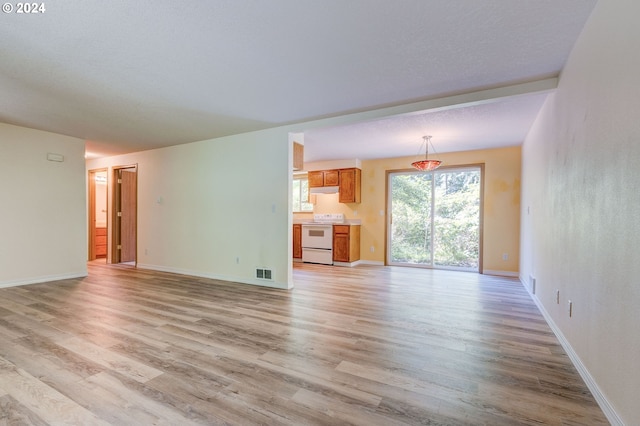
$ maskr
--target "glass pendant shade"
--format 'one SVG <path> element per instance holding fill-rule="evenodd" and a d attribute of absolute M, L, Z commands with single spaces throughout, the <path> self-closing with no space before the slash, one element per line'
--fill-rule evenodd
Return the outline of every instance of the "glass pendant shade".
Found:
<path fill-rule="evenodd" d="M 440 166 L 442 162 L 439 160 L 429 160 L 428 159 L 424 160 L 416 161 L 410 164 L 417 169 L 421 171 L 430 171 L 434 170 Z"/>
<path fill-rule="evenodd" d="M 424 136 L 423 138 L 425 142 L 425 159 L 423 160 L 416 161 L 410 164 L 416 169 L 422 171 L 431 171 L 437 169 L 442 163 L 442 161 L 428 158 L 428 149 L 431 142 L 431 136 Z"/>

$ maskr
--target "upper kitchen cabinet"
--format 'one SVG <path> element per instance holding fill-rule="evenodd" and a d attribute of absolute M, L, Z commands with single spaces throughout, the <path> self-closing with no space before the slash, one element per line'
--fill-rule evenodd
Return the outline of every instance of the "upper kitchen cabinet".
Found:
<path fill-rule="evenodd" d="M 308 171 L 308 184 L 311 189 L 310 193 L 314 193 L 313 188 L 324 188 L 327 190 L 316 190 L 316 193 L 339 193 L 339 197 L 338 201 L 341 203 L 360 203 L 361 199 L 361 170 L 358 168 L 343 168 L 345 169 Z"/>
<path fill-rule="evenodd" d="M 339 170 L 325 170 L 323 171 L 308 171 L 308 183 L 310 188 L 313 188 L 329 186 L 339 186 Z"/>
<path fill-rule="evenodd" d="M 341 165 L 332 169 L 319 168 L 308 171 L 307 175 L 309 190 L 309 194 L 333 194 L 338 193 L 338 202 L 343 203 L 361 203 L 361 170 L 358 164 L 354 167 L 346 165 L 343 160 Z M 360 163 L 357 159 L 355 163 Z"/>
<path fill-rule="evenodd" d="M 339 169 L 339 203 L 361 203 L 361 170 L 357 168 L 350 168 L 348 169 Z"/>
<path fill-rule="evenodd" d="M 293 142 L 293 170 L 295 171 L 302 170 L 304 166 L 304 146 L 297 142 Z"/>

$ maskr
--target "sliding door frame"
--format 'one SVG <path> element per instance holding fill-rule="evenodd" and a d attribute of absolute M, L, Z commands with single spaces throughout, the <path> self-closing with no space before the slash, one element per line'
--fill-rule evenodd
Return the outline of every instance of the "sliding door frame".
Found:
<path fill-rule="evenodd" d="M 437 267 L 433 265 L 409 264 L 399 264 L 390 262 L 390 250 L 391 238 L 390 238 L 392 214 L 391 208 L 390 183 L 391 174 L 417 172 L 416 169 L 400 169 L 386 170 L 385 179 L 385 246 L 384 261 L 385 265 L 409 267 L 414 267 L 430 269 L 444 269 L 459 270 L 455 268 Z M 480 200 L 479 211 L 479 242 L 478 265 L 478 273 L 483 274 L 484 272 L 483 262 L 484 240 L 484 197 L 485 175 L 485 163 L 472 163 L 470 164 L 465 164 L 439 167 L 435 172 L 444 171 L 452 171 L 473 168 L 480 170 L 480 192 L 479 196 Z M 433 246 L 434 232 L 431 232 L 431 250 L 433 251 Z M 431 214 L 432 230 L 433 228 L 434 214 Z"/>

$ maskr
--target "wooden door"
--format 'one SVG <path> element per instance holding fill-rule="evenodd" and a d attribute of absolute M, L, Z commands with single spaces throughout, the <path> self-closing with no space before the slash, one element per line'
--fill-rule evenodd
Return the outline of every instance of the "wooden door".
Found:
<path fill-rule="evenodd" d="M 134 166 L 114 168 L 113 202 L 114 206 L 112 213 L 112 224 L 113 222 L 111 263 L 136 262 L 137 230 L 137 168 Z"/>

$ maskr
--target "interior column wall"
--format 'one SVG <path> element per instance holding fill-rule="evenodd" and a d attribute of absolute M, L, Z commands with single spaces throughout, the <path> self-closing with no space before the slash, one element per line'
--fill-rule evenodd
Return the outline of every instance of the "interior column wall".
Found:
<path fill-rule="evenodd" d="M 137 164 L 138 190 L 137 261 L 138 267 L 282 288 L 292 288 L 291 271 L 291 148 L 288 141 L 288 130 L 273 129 L 88 161 L 87 169 L 108 167 L 110 175 L 115 166 Z M 256 268 L 272 269 L 273 280 L 260 280 L 256 278 Z M 110 206 L 112 203 L 111 180 L 109 186 Z M 109 223 L 109 234 L 115 228 Z"/>
<path fill-rule="evenodd" d="M 0 123 L 0 193 L 2 197 L 0 212 L 0 287 L 48 281 L 87 275 L 87 243 L 86 195 L 84 157 L 84 141 L 71 137 Z M 48 154 L 54 154 L 57 161 L 48 161 Z"/>

